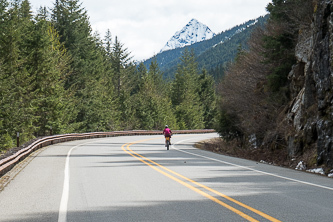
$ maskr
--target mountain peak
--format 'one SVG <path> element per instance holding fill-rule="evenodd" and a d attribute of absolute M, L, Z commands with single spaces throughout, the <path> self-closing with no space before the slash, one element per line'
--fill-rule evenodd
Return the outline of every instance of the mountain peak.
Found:
<path fill-rule="evenodd" d="M 161 50 L 160 52 L 171 50 L 176 48 L 180 48 L 189 45 L 191 45 L 198 42 L 209 39 L 215 36 L 215 33 L 212 32 L 209 28 L 209 27 L 201 23 L 197 20 L 193 18 L 190 21 L 187 25 L 183 27 L 181 31 L 176 32 L 175 34 L 166 44 Z"/>
<path fill-rule="evenodd" d="M 191 19 L 189 23 L 201 23 L 199 21 L 194 18 L 192 19 Z"/>

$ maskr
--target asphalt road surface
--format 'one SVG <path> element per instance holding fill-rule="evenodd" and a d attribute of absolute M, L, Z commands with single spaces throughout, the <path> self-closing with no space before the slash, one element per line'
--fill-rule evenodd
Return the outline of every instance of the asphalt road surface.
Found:
<path fill-rule="evenodd" d="M 333 179 L 302 172 L 250 161 L 224 156 L 194 148 L 193 143 L 218 136 L 214 134 L 180 135 L 173 135 L 172 144 L 168 152 L 164 146 L 164 138 L 160 136 L 127 136 L 75 141 L 53 145 L 38 151 L 29 157 L 1 179 L 8 183 L 0 193 L 0 221 L 56 221 L 60 222 L 69 221 L 192 221 L 333 221 Z"/>

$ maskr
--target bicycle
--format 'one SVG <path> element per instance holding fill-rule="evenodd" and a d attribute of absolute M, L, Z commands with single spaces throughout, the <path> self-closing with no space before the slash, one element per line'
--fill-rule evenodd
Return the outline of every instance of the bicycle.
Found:
<path fill-rule="evenodd" d="M 170 142 L 170 137 L 165 137 L 166 141 L 166 145 L 168 151 L 169 150 Z"/>

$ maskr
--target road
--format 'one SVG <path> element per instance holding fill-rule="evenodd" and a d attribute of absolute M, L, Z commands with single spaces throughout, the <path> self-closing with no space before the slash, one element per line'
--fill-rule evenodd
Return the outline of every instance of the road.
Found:
<path fill-rule="evenodd" d="M 173 135 L 170 151 L 165 149 L 162 136 L 127 136 L 75 141 L 53 145 L 36 152 L 25 160 L 9 174 L 10 181 L 0 193 L 0 221 L 90 221 L 283 221 L 333 221 L 333 179 L 302 172 L 221 155 L 193 148 L 193 143 L 217 136 L 217 134 L 199 134 L 197 135 Z"/>

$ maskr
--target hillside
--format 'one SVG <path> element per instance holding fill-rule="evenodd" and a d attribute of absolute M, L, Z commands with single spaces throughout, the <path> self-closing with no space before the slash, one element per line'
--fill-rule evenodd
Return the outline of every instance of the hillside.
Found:
<path fill-rule="evenodd" d="M 237 53 L 237 50 L 241 44 L 243 48 L 246 48 L 246 43 L 250 36 L 254 28 L 262 24 L 267 20 L 268 16 L 263 17 L 259 17 L 258 19 L 250 20 L 242 24 L 220 33 L 208 40 L 203 41 L 181 48 L 177 48 L 172 50 L 164 51 L 147 60 L 143 63 L 148 67 L 153 59 L 156 59 L 157 63 L 164 74 L 164 78 L 172 78 L 175 72 L 180 61 L 179 59 L 182 55 L 185 49 L 193 50 L 196 56 L 196 60 L 198 63 L 200 69 L 205 68 L 208 70 L 212 70 L 233 60 Z"/>
<path fill-rule="evenodd" d="M 326 175 L 333 173 L 333 143 L 332 66 L 332 2 L 305 0 L 300 7 L 299 1 L 290 0 L 290 1 L 273 2 L 267 6 L 270 16 L 265 29 L 254 31 L 249 43 L 249 51 L 242 53 L 235 62 L 229 68 L 227 74 L 219 86 L 220 101 L 219 108 L 220 117 L 217 129 L 222 137 L 227 141 L 236 144 L 233 148 L 256 158 L 265 153 L 271 158 L 265 161 L 279 164 L 284 163 L 301 170 L 317 168 Z"/>

